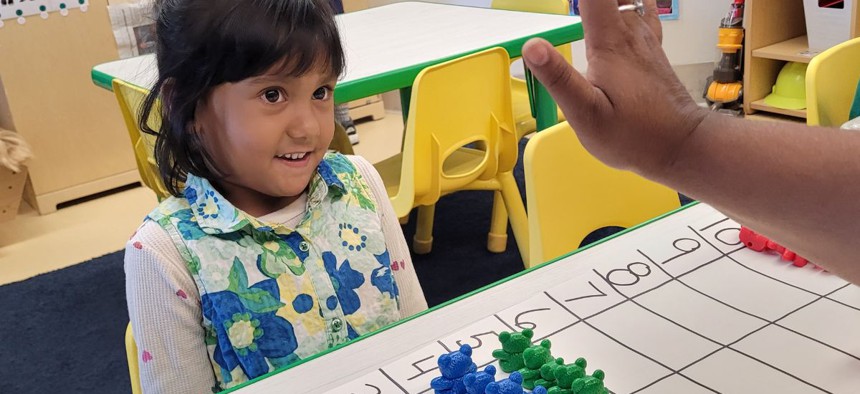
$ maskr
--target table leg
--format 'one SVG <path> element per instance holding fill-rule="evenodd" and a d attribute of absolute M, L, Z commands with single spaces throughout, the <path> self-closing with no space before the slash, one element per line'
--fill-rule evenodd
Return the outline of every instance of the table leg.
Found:
<path fill-rule="evenodd" d="M 531 72 L 525 64 L 525 76 L 527 84 L 527 88 L 531 104 L 532 115 L 536 120 L 536 130 L 540 131 L 558 123 L 557 107 L 554 100 L 547 90 Z"/>
<path fill-rule="evenodd" d="M 400 94 L 402 115 L 404 123 L 406 123 L 408 115 L 411 99 L 412 88 L 413 87 L 410 86 L 399 89 Z"/>

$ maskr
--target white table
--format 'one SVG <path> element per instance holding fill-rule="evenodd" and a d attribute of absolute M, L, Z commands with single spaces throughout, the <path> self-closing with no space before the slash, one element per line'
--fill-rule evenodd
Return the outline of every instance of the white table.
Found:
<path fill-rule="evenodd" d="M 797 268 L 775 256 L 747 250 L 738 240 L 738 225 L 707 205 L 697 203 L 586 249 L 431 310 L 408 321 L 353 342 L 238 389 L 236 393 L 424 393 L 438 370 L 432 370 L 439 355 L 458 346 L 457 340 L 473 345 L 475 362 L 481 366 L 493 361 L 489 353 L 500 345 L 493 332 L 534 327 L 535 342 L 548 337 L 553 343 L 552 354 L 572 363 L 579 356 L 587 357 L 589 373 L 596 368 L 605 370 L 607 387 L 615 393 L 655 393 L 768 392 L 791 393 L 858 392 L 860 375 L 860 288 L 811 266 Z"/>
<path fill-rule="evenodd" d="M 522 46 L 529 38 L 542 37 L 556 45 L 583 39 L 580 17 L 572 16 L 541 14 L 416 2 L 404 2 L 336 16 L 346 56 L 346 71 L 336 88 L 335 97 L 337 102 L 345 102 L 397 89 L 406 89 L 405 98 L 409 96 L 408 91 L 418 73 L 428 66 L 485 49 L 498 46 L 504 47 L 512 57 L 520 56 Z M 157 76 L 154 55 L 146 55 L 97 65 L 91 75 L 95 85 L 111 90 L 111 81 L 115 78 L 143 87 L 151 87 Z M 543 112 L 555 116 L 555 103 L 543 95 L 538 95 L 537 108 L 552 108 Z M 553 119 L 541 119 L 540 124 L 555 124 Z"/>

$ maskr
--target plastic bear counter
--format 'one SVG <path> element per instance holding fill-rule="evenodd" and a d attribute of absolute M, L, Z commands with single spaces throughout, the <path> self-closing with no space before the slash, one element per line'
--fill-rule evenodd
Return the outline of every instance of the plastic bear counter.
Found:
<path fill-rule="evenodd" d="M 466 393 L 529 392 L 529 387 L 552 394 L 649 393 L 733 393 L 776 392 L 782 393 L 857 392 L 860 382 L 860 288 L 810 264 L 798 268 L 779 254 L 753 251 L 740 242 L 740 226 L 706 204 L 693 204 L 605 241 L 433 309 L 421 315 L 239 388 L 238 393 L 431 393 L 434 378 L 440 390 L 461 390 Z M 446 354 L 444 364 L 454 370 L 440 371 L 438 361 Z"/>

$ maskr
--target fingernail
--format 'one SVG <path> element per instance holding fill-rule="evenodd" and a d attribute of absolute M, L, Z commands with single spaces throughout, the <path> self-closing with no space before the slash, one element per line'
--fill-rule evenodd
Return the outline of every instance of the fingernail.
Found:
<path fill-rule="evenodd" d="M 542 43 L 535 41 L 531 41 L 526 43 L 523 49 L 524 55 L 530 64 L 537 66 L 541 66 L 545 64 L 548 59 L 548 53 L 545 45 L 542 45 Z"/>

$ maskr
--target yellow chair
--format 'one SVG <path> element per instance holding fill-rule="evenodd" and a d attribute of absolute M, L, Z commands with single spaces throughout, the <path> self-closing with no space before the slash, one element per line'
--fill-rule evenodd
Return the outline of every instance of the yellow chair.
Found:
<path fill-rule="evenodd" d="M 860 78 L 860 38 L 855 38 L 835 46 L 815 56 L 810 62 L 806 74 L 807 124 L 811 126 L 819 126 L 839 127 L 849 120 L 849 113 L 856 87 Z"/>
<path fill-rule="evenodd" d="M 528 211 L 530 246 L 530 261 L 535 265 L 564 255 L 578 248 L 583 240 L 593 231 L 608 226 L 631 227 L 680 206 L 679 196 L 675 191 L 640 177 L 634 173 L 613 169 L 603 164 L 586 151 L 568 123 L 564 122 L 537 133 L 528 141 L 524 155 L 524 165 Z"/>
<path fill-rule="evenodd" d="M 530 101 L 525 80 L 511 77 L 513 110 L 517 130 L 517 134 L 519 138 L 536 130 L 536 122 L 531 112 Z M 570 11 L 570 4 L 568 0 L 492 0 L 491 8 L 498 9 L 538 13 L 569 15 Z M 559 52 L 568 62 L 572 64 L 571 44 L 566 44 L 556 47 Z M 558 109 L 558 118 L 560 122 L 565 120 L 564 114 Z M 514 58 L 511 62 L 518 60 L 520 58 Z"/>
<path fill-rule="evenodd" d="M 127 83 L 115 78 L 112 83 L 113 89 L 118 101 L 131 141 L 134 151 L 138 169 L 143 184 L 154 191 L 160 202 L 170 195 L 162 182 L 154 156 L 155 136 L 142 132 L 139 127 L 139 109 L 148 92 L 148 90 Z M 153 115 L 148 124 L 157 131 L 160 120 L 157 111 L 153 111 Z"/>
<path fill-rule="evenodd" d="M 138 358 L 138 351 L 136 343 L 134 339 L 131 325 L 129 322 L 125 335 L 125 343 L 127 358 L 132 394 L 140 394 L 142 391 L 140 381 Z"/>
<path fill-rule="evenodd" d="M 403 153 L 375 165 L 385 184 L 396 214 L 400 217 L 406 216 L 415 207 L 419 207 L 417 229 L 413 245 L 416 253 L 425 253 L 431 250 L 434 206 L 442 195 L 461 190 L 498 190 L 504 203 L 495 205 L 487 247 L 492 251 L 503 251 L 506 247 L 508 214 L 522 257 L 527 260 L 528 237 L 526 212 L 512 172 L 518 156 L 517 142 L 511 109 L 509 56 L 503 48 L 494 48 L 423 69 L 414 81 L 404 140 Z"/>

